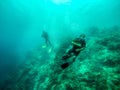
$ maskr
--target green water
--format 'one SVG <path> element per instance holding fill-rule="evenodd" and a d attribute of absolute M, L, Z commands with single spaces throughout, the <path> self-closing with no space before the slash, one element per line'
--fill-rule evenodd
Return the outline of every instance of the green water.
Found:
<path fill-rule="evenodd" d="M 120 37 L 120 0 L 1 0 L 0 3 L 0 90 L 120 90 Z M 65 53 L 65 51 L 69 48 L 70 44 L 73 39 L 81 34 L 85 34 L 86 38 L 86 47 L 78 56 L 74 63 L 64 70 L 59 67 L 64 61 L 61 60 L 61 58 Z M 41 35 L 43 30 L 47 31 L 51 45 L 46 46 L 44 38 Z"/>

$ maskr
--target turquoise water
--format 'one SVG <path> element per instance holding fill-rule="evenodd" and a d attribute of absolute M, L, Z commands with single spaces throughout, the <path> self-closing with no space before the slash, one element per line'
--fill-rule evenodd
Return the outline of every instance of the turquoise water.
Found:
<path fill-rule="evenodd" d="M 120 0 L 1 0 L 0 3 L 0 90 L 101 90 L 120 90 L 120 70 L 119 72 L 120 64 L 120 38 L 119 40 L 120 32 Z M 69 47 L 72 39 L 81 34 L 83 32 L 86 36 L 86 41 L 87 45 L 84 51 L 79 54 L 75 62 L 71 66 L 64 70 L 60 70 L 60 65 L 62 61 L 61 58 Z M 41 36 L 43 29 L 48 33 L 52 46 L 45 46 L 45 40 Z"/>

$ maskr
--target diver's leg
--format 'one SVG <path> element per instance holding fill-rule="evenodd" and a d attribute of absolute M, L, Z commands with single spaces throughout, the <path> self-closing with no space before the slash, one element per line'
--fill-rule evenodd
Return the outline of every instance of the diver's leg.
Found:
<path fill-rule="evenodd" d="M 72 64 L 74 62 L 78 55 L 79 55 L 80 51 L 78 52 L 75 51 L 73 57 Z"/>
<path fill-rule="evenodd" d="M 75 55 L 74 55 L 72 60 L 71 63 L 75 62 L 75 60 L 77 56 Z"/>
<path fill-rule="evenodd" d="M 74 55 L 72 61 L 68 62 L 65 63 L 61 65 L 61 68 L 64 69 L 66 68 L 74 62 L 77 56 Z"/>
<path fill-rule="evenodd" d="M 48 42 L 49 46 L 53 47 L 52 46 L 52 45 L 49 39 Z"/>
<path fill-rule="evenodd" d="M 46 38 L 45 41 L 46 47 L 48 47 L 48 42 Z"/>
<path fill-rule="evenodd" d="M 72 49 L 70 49 L 66 51 L 65 55 L 62 56 L 62 60 L 65 60 L 71 57 L 72 55 Z"/>
<path fill-rule="evenodd" d="M 66 54 L 62 56 L 62 60 L 66 60 L 66 59 L 70 58 L 70 55 Z"/>

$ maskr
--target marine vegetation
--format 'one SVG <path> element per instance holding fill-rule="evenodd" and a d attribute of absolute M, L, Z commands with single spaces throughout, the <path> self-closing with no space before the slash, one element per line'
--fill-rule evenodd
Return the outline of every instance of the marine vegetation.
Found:
<path fill-rule="evenodd" d="M 9 80 L 5 82 L 3 86 L 0 90 L 120 90 L 120 29 L 115 27 L 111 28 L 108 30 L 101 29 L 97 29 L 97 27 L 93 27 L 88 29 L 89 31 L 86 36 L 88 35 L 87 44 L 85 50 L 81 52 L 77 59 L 72 65 L 67 68 L 63 70 L 59 67 L 62 62 L 61 57 L 65 51 L 69 43 L 63 43 L 54 51 L 50 53 L 47 52 L 47 49 L 39 48 L 42 46 L 40 46 L 36 49 L 27 53 L 26 56 L 24 64 L 20 67 L 18 71 L 16 71 L 13 76 L 13 74 L 9 76 Z M 92 32 L 94 32 L 94 34 L 92 37 Z M 97 31 L 94 30 L 99 30 Z"/>

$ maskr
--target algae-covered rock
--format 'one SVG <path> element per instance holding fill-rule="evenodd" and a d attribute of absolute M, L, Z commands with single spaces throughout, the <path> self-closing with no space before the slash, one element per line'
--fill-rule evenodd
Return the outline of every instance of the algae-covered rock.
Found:
<path fill-rule="evenodd" d="M 63 70 L 60 67 L 61 63 L 65 61 L 60 60 L 62 59 L 61 58 L 67 48 L 69 44 L 69 42 L 61 44 L 63 46 L 60 46 L 53 52 L 51 54 L 39 47 L 39 48 L 34 51 L 28 53 L 26 57 L 26 62 L 19 69 L 15 74 L 10 76 L 10 80 L 5 83 L 1 90 L 120 90 L 120 40 L 120 33 L 116 33 L 113 29 L 115 29 L 120 32 L 118 28 L 119 27 L 110 28 L 110 32 L 106 32 L 99 29 L 95 27 L 93 27 L 89 29 L 92 30 L 89 35 L 90 39 L 87 41 L 87 45 L 85 50 L 80 54 L 74 63 L 67 68 Z M 92 32 L 94 32 L 94 36 L 92 38 Z M 101 34 L 100 32 L 105 32 Z"/>

